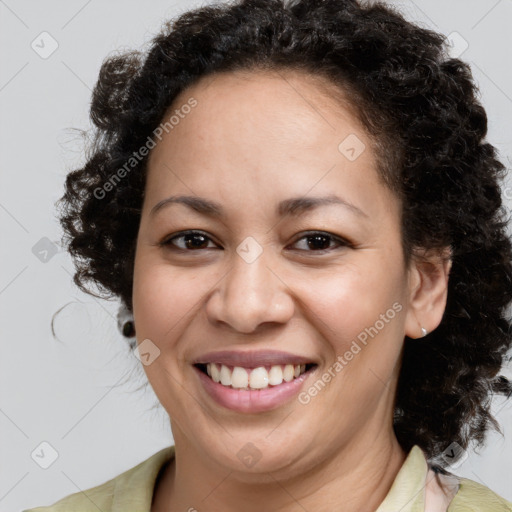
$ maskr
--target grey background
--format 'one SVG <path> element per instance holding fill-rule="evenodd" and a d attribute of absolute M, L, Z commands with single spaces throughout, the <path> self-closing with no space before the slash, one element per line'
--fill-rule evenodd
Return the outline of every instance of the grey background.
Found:
<path fill-rule="evenodd" d="M 0 0 L 0 131 L 1 151 L 0 224 L 2 232 L 0 282 L 0 300 L 2 348 L 0 379 L 0 512 L 44 505 L 106 481 L 172 443 L 167 414 L 160 408 L 151 409 L 157 400 L 151 388 L 135 389 L 147 379 L 119 333 L 116 324 L 117 303 L 99 300 L 79 291 L 72 282 L 73 267 L 70 257 L 57 246 L 61 233 L 55 217 L 54 203 L 62 194 L 65 174 L 83 161 L 82 142 L 75 128 L 87 129 L 90 97 L 102 60 L 114 50 L 141 47 L 158 31 L 163 20 L 199 4 L 199 2 L 112 0 L 108 1 L 88 0 L 55 1 Z M 489 117 L 489 141 L 498 147 L 502 160 L 509 168 L 512 156 L 512 73 L 508 53 L 511 46 L 512 0 L 415 0 L 393 1 L 408 18 L 448 35 L 456 31 L 469 45 L 461 57 L 470 63 Z M 489 434 L 486 448 L 479 453 L 471 452 L 455 473 L 483 483 L 511 501 L 512 404 L 505 405 L 502 398 L 492 403 L 505 435 Z M 46 470 L 36 463 L 43 442 L 49 443 L 59 456 Z M 30 45 L 39 45 L 39 53 L 51 49 L 51 38 L 39 35 L 46 30 L 58 44 L 57 51 L 43 59 Z M 54 325 L 61 344 L 55 341 L 50 330 L 51 315 L 64 306 Z M 512 179 L 504 190 L 509 208 L 512 204 Z M 46 458 L 52 449 L 45 449 Z"/>

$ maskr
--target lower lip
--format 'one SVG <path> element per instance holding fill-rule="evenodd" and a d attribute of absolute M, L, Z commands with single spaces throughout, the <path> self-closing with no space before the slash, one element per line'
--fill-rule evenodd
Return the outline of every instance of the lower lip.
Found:
<path fill-rule="evenodd" d="M 315 368 L 309 370 L 293 380 L 289 382 L 284 382 L 278 386 L 274 386 L 259 390 L 239 390 L 228 387 L 214 381 L 198 368 L 194 367 L 204 388 L 211 398 L 223 407 L 240 412 L 250 413 L 254 413 L 272 410 L 277 408 L 298 394 L 304 382 L 314 370 Z"/>

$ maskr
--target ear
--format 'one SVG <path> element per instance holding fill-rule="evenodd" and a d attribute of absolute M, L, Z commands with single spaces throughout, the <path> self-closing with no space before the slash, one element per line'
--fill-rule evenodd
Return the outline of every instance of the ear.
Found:
<path fill-rule="evenodd" d="M 411 338 L 419 338 L 423 336 L 422 327 L 429 333 L 436 329 L 441 322 L 446 305 L 449 273 L 452 265 L 452 258 L 451 248 L 447 248 L 427 251 L 423 250 L 415 250 L 412 257 L 408 273 L 409 291 L 409 301 L 407 314 L 405 322 L 405 334 Z"/>

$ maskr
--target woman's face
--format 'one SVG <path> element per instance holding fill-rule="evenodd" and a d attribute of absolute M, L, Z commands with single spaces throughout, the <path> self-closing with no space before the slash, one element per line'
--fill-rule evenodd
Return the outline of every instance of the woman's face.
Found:
<path fill-rule="evenodd" d="M 270 75 L 263 72 L 246 75 L 228 73 L 208 77 L 181 93 L 166 117 L 176 116 L 149 155 L 146 189 L 135 258 L 133 300 L 136 333 L 148 379 L 170 417 L 176 445 L 185 445 L 206 464 L 218 464 L 235 472 L 256 473 L 271 471 L 299 472 L 345 448 L 392 436 L 392 411 L 404 335 L 420 336 L 420 324 L 410 306 L 411 288 L 417 285 L 403 261 L 400 231 L 400 203 L 378 179 L 375 155 L 361 126 L 351 114 L 319 91 L 310 80 L 299 74 Z M 155 204 L 171 196 L 190 196 L 216 204 L 219 212 L 171 201 L 154 211 Z M 284 364 L 315 364 L 295 382 Z M 223 382 L 217 383 L 194 363 L 215 363 Z M 258 389 L 236 389 L 226 384 L 231 376 L 234 385 Z M 200 231 L 194 236 L 178 236 L 181 231 Z M 339 199 L 330 202 L 318 201 L 327 197 Z"/>

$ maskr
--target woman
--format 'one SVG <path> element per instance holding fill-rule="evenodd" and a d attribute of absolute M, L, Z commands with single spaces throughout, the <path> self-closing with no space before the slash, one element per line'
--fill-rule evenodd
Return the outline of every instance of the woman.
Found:
<path fill-rule="evenodd" d="M 105 60 L 93 94 L 91 116 L 98 130 L 87 165 L 68 175 L 61 219 L 78 269 L 74 280 L 84 291 L 89 280 L 120 299 L 132 315 L 138 354 L 150 383 L 171 420 L 174 444 L 102 485 L 67 497 L 45 510 L 224 511 L 232 510 L 387 511 L 511 511 L 512 504 L 485 486 L 450 472 L 472 441 L 482 445 L 488 427 L 500 428 L 488 406 L 492 393 L 511 394 L 512 384 L 499 374 L 512 343 L 510 319 L 504 316 L 512 297 L 511 242 L 507 236 L 499 185 L 504 169 L 493 146 L 484 141 L 488 124 L 467 64 L 447 56 L 442 35 L 415 26 L 383 3 L 365 7 L 354 0 L 296 1 L 255 0 L 196 9 L 167 24 L 145 56 L 133 51 Z"/>

